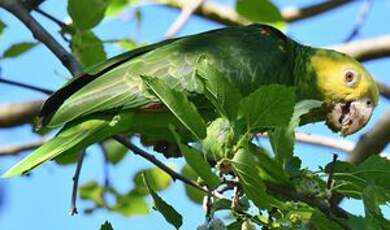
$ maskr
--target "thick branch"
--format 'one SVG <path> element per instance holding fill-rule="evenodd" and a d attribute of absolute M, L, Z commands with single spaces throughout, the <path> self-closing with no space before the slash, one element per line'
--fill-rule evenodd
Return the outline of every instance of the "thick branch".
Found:
<path fill-rule="evenodd" d="M 24 8 L 18 1 L 14 0 L 0 0 L 0 7 L 2 7 L 11 13 L 21 21 L 32 33 L 35 38 L 47 46 L 52 52 L 62 63 L 72 74 L 74 76 L 78 76 L 82 74 L 81 68 L 77 62 L 70 53 L 67 52 L 39 23 L 39 22 L 34 19 L 30 14 L 27 9 Z"/>
<path fill-rule="evenodd" d="M 365 134 L 361 137 L 355 148 L 351 151 L 349 156 L 348 161 L 355 164 L 358 164 L 362 162 L 370 156 L 374 154 L 378 154 L 382 152 L 389 142 L 390 140 L 390 108 L 388 108 L 377 123 Z"/>
<path fill-rule="evenodd" d="M 18 145 L 4 146 L 0 147 L 0 156 L 5 156 L 16 155 L 22 152 L 31 150 L 35 149 L 45 143 L 46 141 L 45 139 L 41 139 L 41 140 L 36 141 L 22 144 Z"/>
<path fill-rule="evenodd" d="M 312 134 L 309 134 L 298 132 L 295 135 L 297 141 L 303 143 L 327 148 L 331 148 L 336 150 L 345 152 L 346 153 L 350 152 L 354 148 L 355 144 L 346 140 L 340 139 L 331 138 L 329 137 Z"/>
<path fill-rule="evenodd" d="M 313 197 L 309 197 L 306 195 L 281 186 L 275 184 L 267 183 L 267 189 L 271 192 L 275 193 L 280 194 L 287 197 L 292 200 L 305 202 L 311 206 L 316 207 L 319 209 L 325 214 L 330 216 L 330 218 L 336 221 L 341 224 L 336 217 L 341 218 L 347 218 L 348 214 L 345 210 L 337 206 L 333 207 L 332 207 L 327 203 Z"/>
<path fill-rule="evenodd" d="M 351 142 L 342 139 L 338 139 L 320 135 L 303 133 L 304 132 L 296 132 L 295 134 L 295 138 L 296 142 L 298 142 L 319 147 L 329 148 L 347 153 L 353 150 L 355 144 Z M 260 133 L 256 135 L 259 137 L 266 138 L 268 134 Z"/>
<path fill-rule="evenodd" d="M 379 91 L 381 94 L 381 95 L 390 100 L 390 86 L 384 83 L 380 82 L 376 81 L 378 82 L 376 82 L 379 89 Z"/>
<path fill-rule="evenodd" d="M 238 15 L 234 9 L 229 8 L 221 6 L 217 4 L 208 2 L 201 5 L 194 13 L 198 15 L 213 21 L 218 22 L 225 25 L 231 26 L 244 25 L 249 23 L 247 20 Z M 291 7 L 285 9 L 281 11 L 281 13 L 285 21 L 292 22 L 314 16 L 330 10 L 352 1 L 353 0 L 330 0 L 324 2 L 306 7 L 301 8 Z M 162 0 L 162 2 L 167 4 L 167 6 L 175 8 L 183 8 L 185 1 L 181 0 Z"/>
<path fill-rule="evenodd" d="M 348 43 L 336 45 L 328 47 L 350 55 L 356 59 L 360 61 L 366 61 L 374 59 L 382 58 L 383 57 L 390 56 L 390 35 L 377 36 L 379 37 L 353 41 Z"/>
<path fill-rule="evenodd" d="M 24 102 L 20 103 L 2 104 L 0 106 L 0 128 L 10 127 L 17 126 L 22 124 L 29 123 L 39 114 L 41 105 L 45 101 L 41 100 L 36 101 Z"/>

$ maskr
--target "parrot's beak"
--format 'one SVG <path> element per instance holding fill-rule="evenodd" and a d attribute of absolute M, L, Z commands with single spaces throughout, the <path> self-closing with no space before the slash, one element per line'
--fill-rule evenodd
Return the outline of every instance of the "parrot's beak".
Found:
<path fill-rule="evenodd" d="M 329 128 L 336 132 L 340 132 L 342 136 L 350 135 L 356 132 L 365 126 L 369 120 L 372 114 L 374 108 L 374 104 L 367 98 L 361 98 L 363 99 L 353 101 L 340 103 L 336 103 L 327 115 L 326 123 Z"/>

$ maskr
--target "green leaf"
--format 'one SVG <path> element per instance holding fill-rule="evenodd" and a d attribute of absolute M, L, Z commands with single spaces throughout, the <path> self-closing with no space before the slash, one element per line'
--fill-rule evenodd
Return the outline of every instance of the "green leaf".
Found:
<path fill-rule="evenodd" d="M 66 154 L 62 154 L 54 158 L 54 160 L 57 164 L 62 165 L 67 165 L 76 163 L 79 159 L 82 152 L 83 151 L 73 151 Z"/>
<path fill-rule="evenodd" d="M 270 132 L 269 133 L 271 145 L 275 154 L 277 157 L 277 159 L 284 163 L 290 158 L 292 157 L 294 148 L 295 138 L 295 134 L 294 130 L 299 126 L 301 116 L 309 113 L 312 109 L 321 107 L 322 102 L 314 100 L 304 100 L 297 103 L 294 108 L 294 112 L 289 123 L 287 127 L 279 127 Z"/>
<path fill-rule="evenodd" d="M 206 135 L 206 126 L 204 120 L 198 112 L 194 105 L 188 99 L 185 94 L 169 87 L 167 82 L 165 82 L 161 79 L 144 76 L 142 78 L 145 83 L 155 94 L 164 104 L 188 130 L 192 132 L 193 135 L 199 139 L 203 139 Z"/>
<path fill-rule="evenodd" d="M 144 174 L 144 181 L 154 201 L 155 208 L 162 214 L 166 221 L 172 225 L 178 230 L 181 226 L 183 222 L 182 220 L 182 216 L 170 205 L 163 200 L 158 194 L 153 191 L 147 177 L 148 176 Z"/>
<path fill-rule="evenodd" d="M 199 67 L 197 67 L 197 72 L 201 77 L 205 78 L 206 92 L 207 90 L 206 96 L 217 109 L 221 115 L 226 117 L 231 121 L 236 119 L 239 106 L 239 103 L 241 99 L 241 95 L 238 89 L 232 85 L 232 83 L 227 80 L 220 71 L 211 64 L 207 63 L 207 59 L 202 59 L 199 64 Z"/>
<path fill-rule="evenodd" d="M 216 188 L 221 182 L 218 176 L 213 173 L 211 167 L 207 161 L 204 157 L 203 153 L 202 153 L 197 150 L 193 148 L 191 148 L 181 142 L 181 140 L 180 136 L 176 133 L 172 127 L 171 126 L 171 130 L 182 153 L 183 154 L 186 161 L 191 168 L 198 174 L 200 178 L 204 180 L 210 188 Z"/>
<path fill-rule="evenodd" d="M 21 42 L 12 45 L 3 52 L 2 58 L 12 58 L 17 57 L 21 55 L 35 47 L 35 46 L 39 44 L 36 42 Z"/>
<path fill-rule="evenodd" d="M 137 44 L 134 40 L 130 39 L 122 39 L 120 40 L 116 43 L 120 48 L 121 48 L 125 50 L 131 50 L 135 48 L 137 48 Z"/>
<path fill-rule="evenodd" d="M 84 68 L 87 68 L 105 60 L 106 56 L 103 45 L 100 39 L 91 31 L 78 31 L 72 36 L 71 43 L 71 49 L 73 53 Z"/>
<path fill-rule="evenodd" d="M 294 110 L 295 100 L 295 87 L 288 87 L 280 85 L 270 85 L 261 87 L 246 97 L 241 100 L 241 111 L 246 119 L 248 128 L 251 130 L 253 129 L 268 128 L 274 128 L 288 125 Z"/>
<path fill-rule="evenodd" d="M 153 191 L 161 191 L 166 189 L 170 186 L 172 181 L 171 176 L 159 168 L 158 167 L 154 167 L 148 169 L 142 170 L 136 173 L 133 179 L 135 186 L 134 192 L 135 192 L 140 195 L 145 195 L 149 194 L 148 190 L 143 180 L 143 175 L 147 175 L 149 183 Z"/>
<path fill-rule="evenodd" d="M 106 154 L 107 159 L 111 164 L 115 165 L 123 159 L 128 151 L 128 149 L 124 146 L 116 141 L 112 139 L 108 139 L 102 143 L 103 148 Z"/>
<path fill-rule="evenodd" d="M 239 220 L 235 221 L 229 224 L 226 228 L 228 230 L 244 230 L 240 227 L 242 227 L 243 222 L 242 220 Z"/>
<path fill-rule="evenodd" d="M 257 169 L 256 160 L 251 152 L 242 148 L 235 154 L 233 159 L 231 160 L 234 172 L 238 176 L 243 187 L 245 193 L 249 199 L 253 201 L 256 206 L 261 209 L 266 209 L 270 208 L 270 198 L 266 192 L 266 187 L 261 178 Z"/>
<path fill-rule="evenodd" d="M 115 16 L 121 13 L 125 8 L 130 6 L 132 4 L 138 2 L 138 0 L 111 0 L 111 2 L 106 11 L 106 16 L 111 17 L 111 16 Z"/>
<path fill-rule="evenodd" d="M 2 34 L 4 30 L 7 26 L 4 22 L 0 20 L 0 36 Z"/>
<path fill-rule="evenodd" d="M 387 159 L 376 155 L 372 156 L 358 166 L 355 166 L 349 163 L 337 161 L 335 167 L 334 179 L 336 180 L 337 192 L 341 193 L 347 196 L 359 199 L 362 199 L 362 194 L 364 189 L 368 186 L 376 186 L 383 189 L 383 193 L 385 200 L 381 201 L 383 205 L 383 203 L 390 201 L 390 191 L 388 187 L 390 183 L 390 161 Z M 328 164 L 325 168 L 326 173 L 330 171 L 331 164 Z"/>
<path fill-rule="evenodd" d="M 302 161 L 301 160 L 299 157 L 294 157 L 289 158 L 286 162 L 284 166 L 285 170 L 291 177 L 295 177 L 299 176 L 301 172 L 300 170 Z"/>
<path fill-rule="evenodd" d="M 99 207 L 104 207 L 105 205 L 105 203 L 103 199 L 103 195 L 105 191 L 104 187 L 100 186 L 96 181 L 91 181 L 86 183 L 79 188 L 79 192 L 80 198 L 84 200 L 88 200 L 92 201 Z"/>
<path fill-rule="evenodd" d="M 114 230 L 110 222 L 106 221 L 105 220 L 104 224 L 101 225 L 100 230 Z"/>
<path fill-rule="evenodd" d="M 202 142 L 202 147 L 207 154 L 207 158 L 217 161 L 225 157 L 229 157 L 230 154 L 232 154 L 234 142 L 234 131 L 232 126 L 230 122 L 225 118 L 218 118 L 208 125 L 207 130 L 207 134 L 206 138 Z"/>
<path fill-rule="evenodd" d="M 354 174 L 366 180 L 368 184 L 373 184 L 389 189 L 390 181 L 390 161 L 386 158 L 377 155 L 373 155 L 375 156 L 372 156 L 362 163 L 358 165 Z"/>
<path fill-rule="evenodd" d="M 107 0 L 68 0 L 68 12 L 73 21 L 76 27 L 81 30 L 87 30 L 92 28 L 96 26 L 104 17 L 107 5 L 111 1 Z"/>
<path fill-rule="evenodd" d="M 283 18 L 279 10 L 271 1 L 267 0 L 236 0 L 236 9 L 237 13 L 244 17 L 252 22 L 269 24 L 274 26 L 278 28 L 282 28 L 286 26 L 286 23 Z"/>
<path fill-rule="evenodd" d="M 363 189 L 363 200 L 365 211 L 366 217 L 366 221 L 369 221 L 372 227 L 376 226 L 376 229 L 390 229 L 390 221 L 386 219 L 383 215 L 379 206 L 385 200 L 389 201 L 389 195 L 384 194 L 383 188 L 376 186 L 375 186 L 370 185 Z"/>
<path fill-rule="evenodd" d="M 258 162 L 257 167 L 259 174 L 264 181 L 269 181 L 278 184 L 289 185 L 290 183 L 289 178 L 288 176 L 279 163 L 268 154 L 265 149 L 260 148 L 254 144 L 250 143 L 248 149 L 249 150 L 248 154 L 251 154 L 255 156 L 257 160 L 256 162 Z"/>
<path fill-rule="evenodd" d="M 206 193 L 199 190 L 191 186 L 184 183 L 183 183 L 185 190 L 186 194 L 190 200 L 198 204 L 202 204 L 204 196 L 207 195 Z M 198 176 L 196 172 L 187 164 L 185 164 L 181 170 L 181 174 L 194 181 L 198 180 Z"/>
<path fill-rule="evenodd" d="M 343 228 L 338 224 L 331 220 L 327 217 L 320 211 L 316 209 L 315 208 L 310 219 L 310 221 L 315 227 L 315 229 L 320 230 L 330 230 L 328 229 L 337 230 L 341 230 L 345 229 Z"/>
<path fill-rule="evenodd" d="M 144 197 L 136 194 L 134 194 L 130 193 L 125 195 L 117 194 L 116 197 L 116 201 L 115 205 L 111 208 L 108 209 L 111 211 L 117 212 L 126 217 L 137 215 L 144 215 L 149 214 L 150 209 L 149 208 L 147 203 Z"/>

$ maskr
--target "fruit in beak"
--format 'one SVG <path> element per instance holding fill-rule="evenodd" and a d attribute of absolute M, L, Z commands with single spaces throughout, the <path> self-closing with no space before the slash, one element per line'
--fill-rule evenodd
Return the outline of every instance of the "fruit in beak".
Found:
<path fill-rule="evenodd" d="M 353 101 L 336 103 L 327 115 L 326 123 L 328 127 L 332 130 L 336 132 L 340 132 L 342 136 L 350 135 L 356 132 L 365 126 L 369 120 L 372 114 L 373 110 L 375 106 L 372 101 L 367 98 L 362 99 Z"/>

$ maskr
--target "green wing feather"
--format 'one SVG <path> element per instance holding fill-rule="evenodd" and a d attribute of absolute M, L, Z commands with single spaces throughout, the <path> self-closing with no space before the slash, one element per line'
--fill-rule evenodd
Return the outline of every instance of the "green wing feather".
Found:
<path fill-rule="evenodd" d="M 40 117 L 43 125 L 50 127 L 57 127 L 66 123 L 64 128 L 52 139 L 5 173 L 3 177 L 15 176 L 28 171 L 40 164 L 61 154 L 83 150 L 89 145 L 105 139 L 119 133 L 141 133 L 157 135 L 156 138 L 167 139 L 167 135 L 159 137 L 155 130 L 167 130 L 166 125 L 176 122 L 176 128 L 182 124 L 174 117 L 166 112 L 161 113 L 140 111 L 140 107 L 159 100 L 148 91 L 140 76 L 145 75 L 156 77 L 166 81 L 167 85 L 192 97 L 201 97 L 204 89 L 204 80 L 197 75 L 197 66 L 204 57 L 212 65 L 233 85 L 245 96 L 252 92 L 260 86 L 277 83 L 287 85 L 293 85 L 297 81 L 293 77 L 294 60 L 291 52 L 295 49 L 296 43 L 286 37 L 280 32 L 272 27 L 261 25 L 252 25 L 244 27 L 234 27 L 217 30 L 160 43 L 133 51 L 119 56 L 90 70 L 90 74 L 72 81 L 49 98 L 43 107 Z M 207 78 L 207 74 L 203 74 L 202 78 Z"/>
<path fill-rule="evenodd" d="M 43 108 L 43 117 L 49 127 L 56 127 L 72 120 L 89 114 L 117 109 L 139 108 L 149 103 L 157 101 L 155 97 L 149 93 L 139 76 L 143 75 L 154 76 L 165 80 L 171 86 L 177 89 L 192 94 L 196 93 L 201 94 L 202 83 L 196 76 L 196 66 L 200 59 L 205 58 L 221 72 L 234 85 L 238 87 L 243 95 L 247 95 L 262 85 L 277 83 L 288 85 L 294 85 L 291 68 L 293 60 L 288 53 L 292 42 L 279 32 L 271 27 L 260 25 L 251 25 L 253 26 L 227 28 L 190 36 L 153 46 L 137 53 L 129 58 L 124 56 L 119 59 L 120 65 L 112 64 L 110 68 L 104 67 L 105 71 L 79 89 L 75 90 L 63 103 L 58 103 L 51 108 L 60 107 L 54 110 Z M 266 29 L 266 33 L 262 34 L 261 29 Z M 65 86 L 70 88 L 74 83 Z M 268 78 L 263 76 L 273 76 Z"/>

